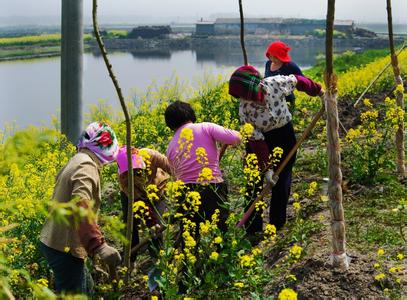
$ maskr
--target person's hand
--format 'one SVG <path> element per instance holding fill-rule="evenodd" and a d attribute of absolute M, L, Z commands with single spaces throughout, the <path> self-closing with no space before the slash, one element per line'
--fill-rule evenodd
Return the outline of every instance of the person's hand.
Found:
<path fill-rule="evenodd" d="M 109 266 L 111 266 L 115 267 L 120 264 L 121 260 L 121 256 L 117 249 L 108 245 L 109 244 L 105 243 L 100 246 L 100 247 L 96 249 L 95 254 L 99 255 L 102 260 Z"/>
<path fill-rule="evenodd" d="M 319 97 L 323 97 L 325 93 L 325 91 L 322 87 L 318 95 Z"/>
<path fill-rule="evenodd" d="M 273 174 L 274 176 L 274 171 L 271 169 L 270 169 L 266 171 L 265 175 L 265 179 L 266 183 L 274 184 L 272 183 L 274 183 Z"/>

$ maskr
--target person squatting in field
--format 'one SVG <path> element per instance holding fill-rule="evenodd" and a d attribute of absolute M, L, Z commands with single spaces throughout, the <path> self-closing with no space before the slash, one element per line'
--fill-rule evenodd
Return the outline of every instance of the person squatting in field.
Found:
<path fill-rule="evenodd" d="M 260 74 L 253 66 L 241 66 L 233 72 L 229 81 L 229 94 L 240 99 L 239 116 L 241 123 L 251 123 L 254 127 L 254 131 L 246 146 L 246 154 L 255 153 L 258 159 L 260 169 L 264 174 L 256 189 L 260 188 L 265 177 L 269 183 L 272 179 L 272 170 L 267 170 L 269 164 L 270 154 L 276 146 L 283 150 L 280 162 L 284 159 L 296 143 L 296 139 L 292 123 L 292 116 L 287 106 L 286 96 L 290 95 L 295 88 L 306 93 L 311 96 L 321 96 L 324 92 L 319 84 L 306 77 L 299 75 L 284 76 L 280 75 L 269 77 L 262 79 Z M 292 170 L 295 160 L 295 154 L 280 174 L 277 183 L 272 189 L 269 212 L 270 222 L 278 229 L 282 228 L 286 221 L 286 210 L 291 188 Z M 262 230 L 262 219 L 261 214 L 257 213 L 248 220 L 247 233 L 254 234 Z"/>
<path fill-rule="evenodd" d="M 135 215 L 135 219 L 133 223 L 133 233 L 131 243 L 131 247 L 135 246 L 140 242 L 139 235 L 139 230 L 140 226 L 146 226 L 150 228 L 158 225 L 162 225 L 160 220 L 165 208 L 165 204 L 162 198 L 163 192 L 167 182 L 170 178 L 171 170 L 167 157 L 155 150 L 146 148 L 137 149 L 132 147 L 132 159 L 134 186 L 134 203 L 137 208 L 139 203 L 145 211 L 142 215 L 139 211 L 134 211 Z M 127 223 L 129 189 L 128 186 L 128 166 L 126 146 L 122 146 L 119 150 L 117 158 L 118 171 L 119 175 L 120 192 L 124 224 Z M 154 190 L 149 195 L 154 195 L 154 199 L 149 199 L 147 190 L 149 187 Z M 154 239 L 153 243 L 155 247 L 158 247 L 158 241 Z M 134 261 L 137 255 L 132 255 L 130 260 Z"/>
<path fill-rule="evenodd" d="M 226 232 L 226 226 L 225 222 L 229 212 L 222 204 L 226 201 L 228 192 L 227 185 L 223 178 L 219 164 L 219 153 L 216 142 L 229 145 L 236 145 L 240 143 L 241 139 L 240 133 L 234 130 L 228 129 L 216 124 L 207 122 L 196 123 L 196 116 L 194 111 L 190 104 L 179 101 L 175 101 L 168 106 L 165 112 L 165 121 L 168 127 L 175 132 L 168 146 L 166 154 L 176 179 L 185 183 L 189 191 L 195 191 L 200 194 L 201 204 L 198 211 L 191 219 L 192 222 L 198 224 L 206 219 L 210 219 L 217 209 L 220 211 L 219 222 L 218 226 L 222 232 Z"/>
<path fill-rule="evenodd" d="M 89 125 L 81 135 L 77 147 L 77 152 L 57 175 L 53 196 L 53 200 L 63 203 L 71 202 L 75 206 L 83 207 L 92 213 L 92 218 L 83 217 L 75 224 L 74 217 L 68 219 L 68 223 L 57 222 L 52 216 L 46 220 L 40 235 L 40 248 L 55 275 L 56 292 L 79 293 L 91 295 L 93 291 L 93 281 L 85 265 L 86 256 L 92 256 L 96 254 L 111 268 L 118 266 L 121 261 L 121 257 L 118 251 L 107 244 L 101 231 L 97 224 L 96 215 L 101 204 L 101 191 L 100 174 L 102 167 L 115 161 L 118 150 L 118 143 L 114 131 L 106 124 L 95 122 Z"/>

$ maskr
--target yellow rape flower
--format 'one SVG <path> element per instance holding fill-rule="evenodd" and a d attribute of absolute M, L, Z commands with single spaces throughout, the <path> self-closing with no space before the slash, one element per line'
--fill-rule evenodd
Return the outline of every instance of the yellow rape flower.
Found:
<path fill-rule="evenodd" d="M 383 273 L 379 273 L 381 274 L 376 275 L 374 279 L 377 281 L 381 281 L 382 280 L 387 276 Z"/>
<path fill-rule="evenodd" d="M 310 183 L 309 187 L 312 189 L 316 189 L 317 187 L 317 182 L 314 181 Z"/>
<path fill-rule="evenodd" d="M 235 282 L 234 285 L 235 287 L 242 288 L 244 287 L 244 283 L 242 282 Z"/>
<path fill-rule="evenodd" d="M 401 84 L 397 85 L 397 86 L 395 91 L 400 93 L 404 93 L 404 86 Z"/>
<path fill-rule="evenodd" d="M 303 248 L 302 247 L 297 245 L 293 245 L 289 251 L 289 256 L 295 260 L 298 260 L 301 256 Z"/>
<path fill-rule="evenodd" d="M 381 256 L 385 254 L 385 253 L 384 249 L 380 248 L 379 250 L 378 248 L 377 255 L 380 256 Z"/>
<path fill-rule="evenodd" d="M 165 192 L 167 197 L 174 200 L 183 195 L 182 191 L 186 188 L 185 184 L 180 180 L 178 180 L 174 182 L 168 182 L 166 185 L 166 187 Z"/>
<path fill-rule="evenodd" d="M 209 167 L 204 167 L 199 174 L 199 176 L 197 180 L 199 182 L 207 182 L 213 180 L 214 178 L 213 174 L 212 169 L 208 168 Z"/>
<path fill-rule="evenodd" d="M 240 257 L 240 266 L 243 267 L 250 267 L 254 266 L 255 262 L 252 256 L 250 255 L 244 255 Z"/>
<path fill-rule="evenodd" d="M 44 278 L 41 278 L 37 280 L 37 284 L 45 287 L 48 287 L 48 280 Z"/>
<path fill-rule="evenodd" d="M 215 237 L 214 242 L 215 244 L 219 244 L 222 243 L 223 240 L 222 237 L 218 236 L 219 237 Z"/>
<path fill-rule="evenodd" d="M 403 260 L 404 256 L 402 253 L 398 253 L 397 255 L 397 259 L 399 260 Z"/>
<path fill-rule="evenodd" d="M 197 260 L 195 255 L 191 254 L 192 253 L 187 252 L 187 259 L 191 264 L 195 264 Z"/>
<path fill-rule="evenodd" d="M 200 228 L 200 234 L 203 235 L 207 234 L 210 230 L 211 229 L 211 225 L 209 221 L 207 219 L 204 224 L 204 222 L 202 222 L 199 224 Z"/>
<path fill-rule="evenodd" d="M 291 274 L 290 274 L 286 276 L 286 279 L 290 281 L 296 281 L 297 279 L 295 275 Z"/>
<path fill-rule="evenodd" d="M 193 141 L 194 137 L 193 132 L 193 130 L 189 128 L 183 128 L 180 133 L 179 138 L 182 140 L 189 141 Z"/>
<path fill-rule="evenodd" d="M 150 213 L 146 203 L 140 200 L 133 203 L 133 208 L 134 216 L 136 219 L 140 219 L 145 225 L 145 218 L 148 217 L 146 218 L 150 217 Z"/>
<path fill-rule="evenodd" d="M 219 253 L 218 253 L 214 251 L 213 251 L 210 256 L 209 258 L 212 260 L 216 261 L 218 259 L 219 255 Z"/>
<path fill-rule="evenodd" d="M 249 123 L 247 123 L 242 126 L 241 125 L 240 131 L 241 137 L 242 135 L 242 140 L 246 140 L 252 136 L 254 129 L 253 125 Z"/>
<path fill-rule="evenodd" d="M 279 147 L 275 147 L 274 149 L 273 147 L 273 157 L 281 158 L 283 153 L 283 149 Z"/>
<path fill-rule="evenodd" d="M 290 288 L 285 288 L 280 292 L 278 296 L 278 300 L 296 300 L 297 298 L 297 293 L 293 290 Z"/>
<path fill-rule="evenodd" d="M 189 158 L 190 156 L 190 154 L 189 153 L 192 147 L 192 142 L 194 139 L 193 130 L 189 128 L 183 128 L 181 131 L 177 143 L 178 141 L 178 152 L 181 152 L 185 158 Z"/>
<path fill-rule="evenodd" d="M 255 206 L 255 210 L 257 211 L 264 210 L 267 206 L 267 205 L 264 201 L 260 200 L 256 202 Z"/>
<path fill-rule="evenodd" d="M 276 236 L 276 229 L 275 225 L 271 224 L 267 224 L 265 230 L 264 229 L 264 234 L 266 238 L 274 240 Z"/>
<path fill-rule="evenodd" d="M 215 211 L 211 218 L 212 221 L 211 224 L 212 227 L 216 226 L 219 221 L 220 210 L 219 209 L 215 209 Z"/>
<path fill-rule="evenodd" d="M 378 117 L 378 111 L 376 110 L 370 110 L 363 113 L 362 112 L 360 116 L 362 123 L 366 124 L 370 122 L 376 122 L 376 121 Z"/>
<path fill-rule="evenodd" d="M 294 202 L 293 204 L 293 208 L 296 209 L 294 210 L 298 212 L 300 210 L 301 206 L 302 205 L 298 202 Z"/>
<path fill-rule="evenodd" d="M 200 204 L 201 206 L 201 200 L 200 202 L 201 197 L 199 193 L 195 191 L 191 191 L 186 194 L 185 202 L 188 204 L 189 204 L 189 209 L 188 208 L 184 202 L 183 207 L 183 208 L 188 211 L 188 210 L 195 212 L 198 212 L 199 208 Z"/>
<path fill-rule="evenodd" d="M 151 296 L 151 300 L 158 300 L 159 299 L 158 296 Z"/>
<path fill-rule="evenodd" d="M 363 103 L 366 107 L 370 108 L 374 107 L 373 106 L 369 99 L 365 98 L 363 101 Z"/>
<path fill-rule="evenodd" d="M 358 128 L 356 129 L 350 128 L 347 133 L 346 135 L 346 139 L 348 142 L 352 142 L 353 141 L 361 135 L 361 133 L 359 129 Z"/>
<path fill-rule="evenodd" d="M 184 231 L 182 235 L 184 239 L 185 245 L 185 247 L 190 248 L 192 248 L 196 246 L 196 242 L 193 237 L 192 237 L 188 231 Z"/>
<path fill-rule="evenodd" d="M 257 256 L 262 253 L 261 249 L 256 247 L 257 248 L 253 248 L 252 251 L 252 255 L 255 256 Z"/>
<path fill-rule="evenodd" d="M 245 159 L 246 163 L 244 167 L 243 172 L 249 184 L 250 185 L 254 185 L 260 181 L 260 171 L 259 169 L 257 156 L 253 153 L 251 153 L 247 155 Z"/>
<path fill-rule="evenodd" d="M 199 164 L 203 165 L 207 165 L 209 163 L 207 155 L 206 149 L 202 147 L 198 147 L 195 152 L 196 156 L 196 158 Z"/>
<path fill-rule="evenodd" d="M 146 166 L 147 171 L 148 169 L 148 174 L 151 174 L 151 156 L 147 150 L 145 149 L 141 149 L 138 151 L 138 155 L 143 158 L 142 159 Z"/>
<path fill-rule="evenodd" d="M 158 195 L 156 194 L 159 192 L 158 187 L 154 184 L 149 184 L 146 188 L 146 190 L 147 196 L 150 201 L 158 201 L 159 199 Z"/>
<path fill-rule="evenodd" d="M 329 199 L 330 198 L 326 195 L 321 195 L 320 198 L 322 202 L 327 202 Z"/>

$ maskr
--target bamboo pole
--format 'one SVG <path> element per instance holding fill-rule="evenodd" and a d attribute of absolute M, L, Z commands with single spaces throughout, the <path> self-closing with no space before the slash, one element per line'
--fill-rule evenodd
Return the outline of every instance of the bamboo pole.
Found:
<path fill-rule="evenodd" d="M 93 27 L 94 33 L 107 69 L 115 88 L 125 117 L 126 131 L 126 144 L 127 150 L 128 170 L 128 181 L 129 191 L 127 219 L 126 230 L 126 238 L 128 242 L 125 246 L 123 264 L 127 269 L 125 280 L 127 284 L 130 277 L 130 262 L 131 244 L 133 225 L 133 211 L 134 189 L 133 171 L 132 163 L 131 154 L 131 119 L 118 81 L 113 71 L 113 68 L 108 58 L 106 49 L 100 35 L 97 17 L 97 0 L 93 0 L 93 7 L 92 11 Z"/>
<path fill-rule="evenodd" d="M 385 66 L 370 83 L 362 93 L 354 104 L 354 107 L 358 106 L 357 105 L 361 100 L 374 83 L 378 80 L 381 76 L 388 68 L 391 64 L 391 62 L 390 62 L 385 65 Z M 399 50 L 397 54 L 398 55 L 402 52 L 407 45 L 405 42 Z"/>
<path fill-rule="evenodd" d="M 333 33 L 335 9 L 335 0 L 328 0 L 328 7 L 326 25 L 326 61 L 325 82 L 327 90 L 324 96 L 327 110 L 327 133 L 328 171 L 329 175 L 328 192 L 331 217 L 331 225 L 333 252 L 331 256 L 332 263 L 334 267 L 338 267 L 344 269 L 348 269 L 348 259 L 346 254 L 345 229 L 344 213 L 342 203 L 342 174 L 340 164 L 340 146 L 338 129 L 339 125 L 337 102 L 336 76 L 333 72 Z"/>
<path fill-rule="evenodd" d="M 264 198 L 266 195 L 278 181 L 279 174 L 281 173 L 291 158 L 306 138 L 307 138 L 318 121 L 321 118 L 325 111 L 323 103 L 322 106 L 311 122 L 305 130 L 302 135 L 279 166 L 276 171 L 273 175 L 273 179 L 272 182 L 268 182 L 261 192 L 256 198 L 248 209 L 244 214 L 239 222 L 238 221 L 237 227 L 242 227 L 246 223 L 250 216 L 253 212 L 255 208 L 256 203 Z"/>
<path fill-rule="evenodd" d="M 247 54 L 245 46 L 244 37 L 244 18 L 243 9 L 242 0 L 239 0 L 239 4 L 240 24 L 240 41 L 243 54 L 244 64 L 244 65 L 248 65 L 248 61 Z M 220 150 L 219 157 L 219 161 L 220 161 L 225 152 L 228 145 L 223 145 Z"/>
<path fill-rule="evenodd" d="M 391 62 L 393 70 L 395 81 L 396 86 L 403 85 L 403 81 L 400 74 L 400 70 L 398 64 L 398 60 L 395 51 L 393 35 L 393 28 L 392 15 L 391 0 L 387 0 L 387 12 L 388 26 L 389 44 L 391 55 Z M 398 125 L 398 127 L 395 138 L 396 142 L 397 158 L 397 172 L 400 177 L 404 178 L 406 175 L 405 165 L 404 142 L 404 120 L 400 119 Z M 396 100 L 397 104 L 400 108 L 404 110 L 404 99 L 403 92 L 397 89 L 396 90 Z"/>
<path fill-rule="evenodd" d="M 248 65 L 248 60 L 246 51 L 245 47 L 244 36 L 244 20 L 243 9 L 242 0 L 239 0 L 239 4 L 240 22 L 240 39 L 242 51 L 243 51 L 244 65 Z"/>

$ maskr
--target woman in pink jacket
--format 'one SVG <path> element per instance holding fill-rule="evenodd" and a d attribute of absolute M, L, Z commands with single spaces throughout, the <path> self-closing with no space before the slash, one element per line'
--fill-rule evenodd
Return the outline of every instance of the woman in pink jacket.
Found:
<path fill-rule="evenodd" d="M 219 227 L 222 231 L 226 231 L 225 221 L 227 217 L 227 211 L 222 205 L 227 196 L 227 186 L 223 178 L 219 165 L 219 152 L 217 146 L 217 142 L 224 144 L 233 145 L 240 143 L 241 139 L 240 133 L 234 130 L 227 129 L 219 125 L 207 122 L 197 123 L 195 113 L 191 106 L 188 103 L 177 101 L 169 105 L 165 112 L 165 120 L 168 127 L 174 131 L 174 135 L 169 145 L 166 153 L 171 167 L 176 178 L 184 182 L 190 191 L 198 191 L 201 197 L 201 203 L 198 214 L 195 215 L 192 221 L 198 223 L 210 218 L 217 208 L 220 210 L 220 218 Z"/>

